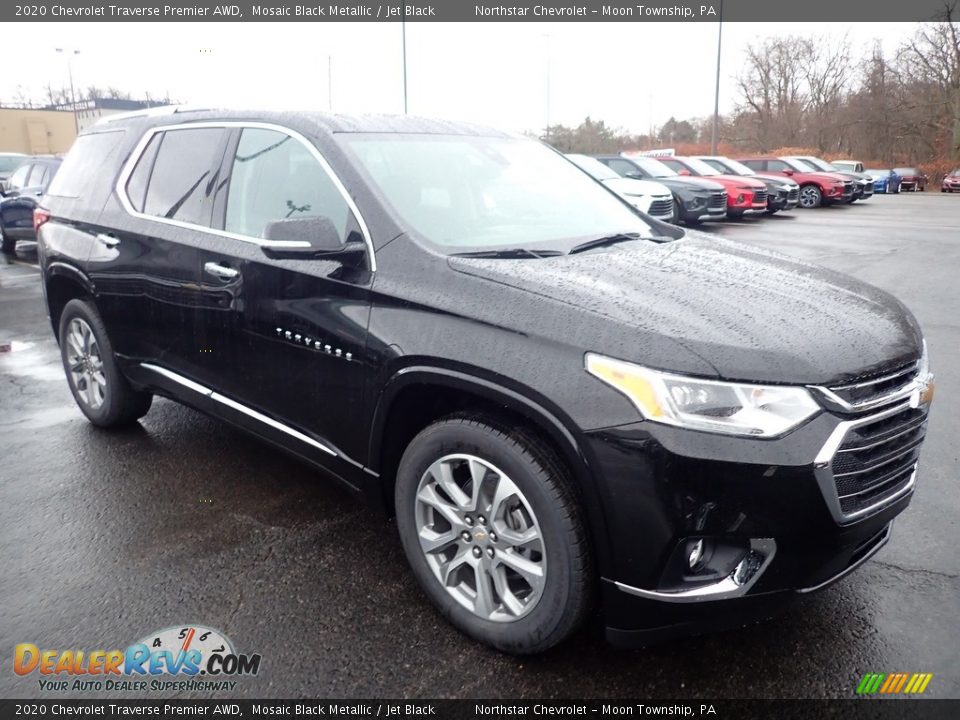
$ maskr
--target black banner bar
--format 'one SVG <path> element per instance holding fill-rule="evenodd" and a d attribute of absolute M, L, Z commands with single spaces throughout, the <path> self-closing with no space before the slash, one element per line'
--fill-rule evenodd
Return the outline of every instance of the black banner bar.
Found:
<path fill-rule="evenodd" d="M 934 20 L 942 17 L 950 0 L 848 0 L 805 0 L 801 2 L 786 0 L 678 0 L 671 2 L 652 0 L 410 0 L 404 2 L 319 2 L 308 0 L 265 0 L 261 2 L 246 0 L 175 0 L 126 3 L 115 0 L 38 0 L 24 3 L 3 3 L 0 7 L 0 22 L 118 22 L 122 21 L 257 22 L 329 22 L 352 21 L 377 22 L 420 21 L 484 22 L 488 21 L 583 22 L 715 22 L 721 19 L 732 22 L 893 22 Z"/>
<path fill-rule="evenodd" d="M 150 717 L 155 718 L 336 718 L 340 719 L 379 718 L 386 720 L 422 720 L 429 718 L 444 720 L 538 720 L 580 718 L 693 718 L 718 719 L 765 718 L 771 720 L 815 719 L 820 720 L 954 720 L 960 716 L 960 700 L 882 699 L 852 698 L 848 700 L 580 700 L 372 700 L 368 699 L 284 700 L 74 700 L 45 697 L 33 700 L 0 700 L 0 719 L 87 717 L 112 718 Z"/>

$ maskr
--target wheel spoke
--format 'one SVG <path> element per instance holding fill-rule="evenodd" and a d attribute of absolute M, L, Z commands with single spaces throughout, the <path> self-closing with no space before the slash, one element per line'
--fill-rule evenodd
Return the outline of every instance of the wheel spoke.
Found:
<path fill-rule="evenodd" d="M 509 499 L 518 493 L 518 489 L 509 478 L 501 474 L 498 476 L 496 489 L 490 507 L 489 512 L 491 519 L 499 517 L 504 504 Z"/>
<path fill-rule="evenodd" d="M 518 573 L 523 579 L 535 592 L 541 590 L 543 579 L 543 569 L 539 564 L 533 562 L 510 550 L 506 550 L 497 554 L 496 558 L 499 564 L 506 566 Z"/>
<path fill-rule="evenodd" d="M 451 586 L 451 581 L 456 575 L 456 571 L 469 561 L 470 553 L 468 546 L 462 546 L 450 560 L 442 565 L 439 570 L 440 575 L 440 579 L 443 585 L 449 587 Z"/>
<path fill-rule="evenodd" d="M 458 515 L 457 509 L 452 506 L 442 499 L 437 493 L 433 485 L 429 485 L 422 488 L 418 496 L 418 500 L 429 506 L 434 511 L 442 517 L 455 529 L 460 529 L 465 527 L 463 520 Z"/>
<path fill-rule="evenodd" d="M 472 482 L 472 491 L 470 501 L 470 509 L 475 511 L 478 510 L 481 489 L 488 472 L 488 468 L 477 460 L 472 458 L 468 460 L 468 465 Z"/>
<path fill-rule="evenodd" d="M 506 576 L 502 568 L 494 567 L 490 572 L 496 590 L 502 601 L 504 607 L 514 616 L 520 616 L 524 609 L 524 604 L 514 594 L 507 583 Z"/>
<path fill-rule="evenodd" d="M 453 476 L 453 469 L 449 461 L 438 461 L 431 466 L 428 471 L 433 477 L 437 483 L 457 506 L 464 508 L 469 504 L 469 499 L 456 482 Z"/>
<path fill-rule="evenodd" d="M 508 545 L 515 548 L 523 548 L 540 540 L 540 536 L 536 527 L 529 527 L 522 531 L 515 530 L 506 526 L 498 527 L 498 534 L 499 540 Z"/>
<path fill-rule="evenodd" d="M 421 548 L 427 553 L 435 553 L 446 548 L 451 544 L 458 540 L 458 533 L 452 529 L 445 532 L 438 533 L 430 528 L 422 528 L 419 536 Z"/>
<path fill-rule="evenodd" d="M 476 613 L 482 617 L 488 617 L 495 611 L 496 607 L 495 601 L 491 584 L 491 578 L 487 571 L 479 562 L 475 567 L 476 596 L 474 608 Z"/>

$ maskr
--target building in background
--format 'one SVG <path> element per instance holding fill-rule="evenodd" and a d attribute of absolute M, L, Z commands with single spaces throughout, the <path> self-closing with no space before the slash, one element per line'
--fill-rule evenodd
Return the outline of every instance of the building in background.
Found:
<path fill-rule="evenodd" d="M 31 155 L 62 154 L 67 152 L 79 132 L 93 125 L 102 118 L 110 115 L 155 107 L 169 103 L 149 100 L 134 100 L 114 98 L 93 98 L 72 103 L 42 107 L 0 107 L 0 152 L 18 152 Z"/>
<path fill-rule="evenodd" d="M 68 110 L 0 107 L 0 152 L 17 152 L 31 155 L 58 154 L 65 153 L 71 146 L 76 136 L 76 122 L 73 111 Z"/>

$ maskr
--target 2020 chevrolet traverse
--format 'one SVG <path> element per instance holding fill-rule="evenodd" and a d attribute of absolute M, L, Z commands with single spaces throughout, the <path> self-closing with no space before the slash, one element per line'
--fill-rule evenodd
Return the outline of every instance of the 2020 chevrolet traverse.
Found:
<path fill-rule="evenodd" d="M 633 644 L 733 623 L 839 579 L 873 554 L 888 538 L 892 521 L 911 501 L 932 386 L 920 329 L 906 307 L 885 292 L 817 266 L 658 222 L 640 213 L 553 150 L 529 139 L 462 124 L 406 118 L 168 110 L 108 118 L 80 135 L 36 213 L 45 296 L 72 394 L 91 423 L 107 428 L 137 421 L 159 394 L 214 415 L 296 455 L 395 516 L 400 541 L 423 591 L 450 622 L 472 637 L 509 652 L 539 652 L 567 638 L 594 607 L 601 607 L 611 642 Z"/>

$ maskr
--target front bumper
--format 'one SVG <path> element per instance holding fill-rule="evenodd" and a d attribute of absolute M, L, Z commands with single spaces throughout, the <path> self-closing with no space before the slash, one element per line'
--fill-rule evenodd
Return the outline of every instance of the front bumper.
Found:
<path fill-rule="evenodd" d="M 832 470 L 824 465 L 823 452 L 849 417 L 825 412 L 781 439 L 763 440 L 718 436 L 645 422 L 588 433 L 590 448 L 601 477 L 608 531 L 617 553 L 615 566 L 602 583 L 607 636 L 616 645 L 642 645 L 679 634 L 693 634 L 745 623 L 765 616 L 799 594 L 826 587 L 860 565 L 887 541 L 892 521 L 912 500 L 914 478 L 865 512 L 847 517 L 841 513 Z M 686 558 L 692 539 L 704 538 L 719 550 L 730 547 L 743 549 L 723 571 L 703 576 L 678 570 L 678 562 Z M 926 408 L 911 410 L 922 413 L 925 424 Z"/>

